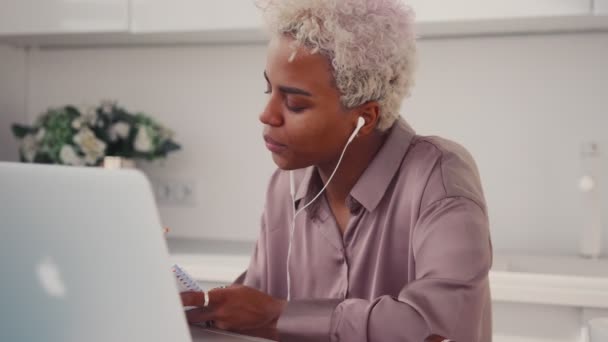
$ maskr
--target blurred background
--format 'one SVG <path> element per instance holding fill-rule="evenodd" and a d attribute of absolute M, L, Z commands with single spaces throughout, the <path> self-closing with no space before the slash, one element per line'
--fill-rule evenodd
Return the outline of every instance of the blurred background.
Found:
<path fill-rule="evenodd" d="M 608 229 L 604 219 L 608 204 L 608 0 L 453 0 L 406 0 L 417 11 L 419 67 L 412 95 L 402 106 L 402 116 L 422 135 L 439 135 L 456 141 L 468 148 L 478 163 L 489 207 L 494 248 L 497 255 L 493 277 L 497 341 L 583 341 L 588 335 L 584 327 L 592 317 L 608 316 L 608 264 L 600 256 L 608 254 Z M 264 69 L 266 41 L 258 11 L 249 0 L 195 1 L 111 0 L 0 0 L 0 161 L 19 161 L 21 141 L 10 132 L 13 123 L 32 124 L 40 114 L 52 107 L 94 105 L 108 99 L 130 109 L 145 112 L 173 130 L 181 149 L 164 159 L 136 163 L 152 180 L 163 224 L 171 228 L 169 241 L 172 254 L 184 256 L 196 269 L 197 254 L 224 255 L 226 265 L 242 266 L 257 237 L 267 182 L 275 167 L 263 143 L 258 115 L 265 103 Z M 508 278 L 510 273 L 548 274 L 554 278 Z M 206 278 L 202 274 L 199 279 L 210 283 L 225 281 L 221 276 Z M 549 292 L 553 299 L 538 299 Z M 525 268 L 536 264 L 540 270 Z"/>

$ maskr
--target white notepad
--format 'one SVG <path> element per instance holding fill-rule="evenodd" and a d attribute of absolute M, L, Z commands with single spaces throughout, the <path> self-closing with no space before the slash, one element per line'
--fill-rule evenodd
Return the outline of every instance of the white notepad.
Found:
<path fill-rule="evenodd" d="M 188 291 L 204 291 L 193 278 L 182 268 L 178 264 L 174 264 L 171 268 L 175 276 L 178 287 L 180 293 Z"/>
<path fill-rule="evenodd" d="M 190 291 L 202 292 L 203 290 L 193 278 L 183 269 L 179 265 L 175 264 L 170 268 L 175 276 L 176 282 L 180 293 Z M 197 307 L 184 307 L 185 310 L 189 310 Z"/>

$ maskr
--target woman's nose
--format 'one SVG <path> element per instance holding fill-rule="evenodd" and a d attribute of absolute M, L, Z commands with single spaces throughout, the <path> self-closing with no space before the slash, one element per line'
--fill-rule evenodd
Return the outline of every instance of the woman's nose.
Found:
<path fill-rule="evenodd" d="M 271 126 L 279 126 L 283 125 L 283 115 L 280 109 L 280 107 L 272 97 L 270 97 L 266 106 L 260 115 L 259 114 L 259 119 L 263 124 Z"/>

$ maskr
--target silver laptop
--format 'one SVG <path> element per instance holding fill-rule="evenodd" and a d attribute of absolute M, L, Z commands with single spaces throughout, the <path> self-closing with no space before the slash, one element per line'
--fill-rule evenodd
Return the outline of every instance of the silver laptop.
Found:
<path fill-rule="evenodd" d="M 250 338 L 231 336 L 193 327 L 192 333 L 185 320 L 175 281 L 171 273 L 167 249 L 161 229 L 161 225 L 149 183 L 142 173 L 133 171 L 9 163 L 0 163 L 0 341 L 22 342 L 121 341 L 144 341 L 148 342 L 189 341 L 244 341 Z"/>

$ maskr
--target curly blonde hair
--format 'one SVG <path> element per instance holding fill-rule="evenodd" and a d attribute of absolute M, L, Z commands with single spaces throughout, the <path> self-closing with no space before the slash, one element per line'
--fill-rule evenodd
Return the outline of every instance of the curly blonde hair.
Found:
<path fill-rule="evenodd" d="M 333 68 L 333 74 L 336 85 L 341 94 L 341 104 L 347 108 L 353 108 L 371 100 L 378 101 L 380 108 L 380 116 L 377 129 L 383 131 L 391 127 L 398 117 L 402 101 L 407 97 L 414 82 L 414 73 L 416 61 L 416 36 L 414 30 L 414 12 L 400 0 L 258 0 L 257 5 L 263 10 L 266 23 L 270 33 L 288 35 L 294 39 L 294 49 L 293 60 L 297 46 L 305 46 L 313 53 L 320 53 L 328 57 Z"/>

